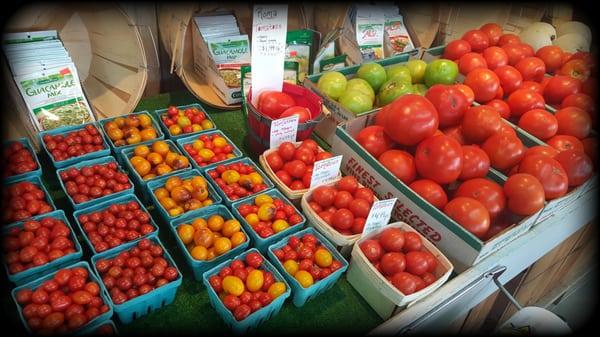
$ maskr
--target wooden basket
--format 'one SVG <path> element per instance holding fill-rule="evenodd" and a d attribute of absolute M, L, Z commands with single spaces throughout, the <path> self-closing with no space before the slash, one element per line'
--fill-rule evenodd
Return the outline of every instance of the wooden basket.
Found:
<path fill-rule="evenodd" d="M 262 155 L 259 156 L 259 162 L 265 173 L 274 183 L 281 192 L 291 201 L 298 205 L 300 200 L 304 194 L 308 192 L 310 189 L 292 190 L 287 186 L 281 182 L 281 180 L 277 177 L 275 173 L 271 168 L 266 161 L 266 157 L 273 152 L 277 151 L 277 148 L 267 149 Z M 298 148 L 302 142 L 293 143 L 296 148 Z M 319 152 L 323 151 L 325 150 L 318 145 Z M 341 177 L 341 172 L 340 172 L 336 181 Z"/>
<path fill-rule="evenodd" d="M 237 17 L 239 26 L 250 35 L 252 31 L 252 6 L 247 3 L 220 3 L 216 2 L 200 3 L 191 2 L 189 3 L 169 3 L 159 4 L 157 9 L 159 30 L 163 47 L 171 59 L 170 66 L 170 72 L 178 75 L 186 87 L 201 101 L 212 107 L 231 110 L 240 108 L 241 104 L 227 105 L 214 91 L 206 80 L 201 78 L 194 69 L 192 34 L 194 28 L 193 17 L 199 14 L 210 13 L 219 10 L 233 11 Z M 288 30 L 307 28 L 311 19 L 306 13 L 302 6 L 290 4 L 288 10 Z"/>
<path fill-rule="evenodd" d="M 145 89 L 148 76 L 148 64 L 144 47 L 138 26 L 115 4 L 92 3 L 86 4 L 66 3 L 38 3 L 20 8 L 18 12 L 14 13 L 5 26 L 5 32 L 12 32 L 46 30 L 57 30 L 60 38 L 76 66 L 85 93 L 97 119 L 130 113 L 135 109 Z M 28 110 L 6 65 L 3 61 L 3 70 L 9 93 L 13 100 L 14 109 L 19 111 L 19 121 L 12 121 L 11 125 L 23 124 L 25 130 L 11 130 L 11 137 L 16 133 L 27 133 L 32 140 L 37 143 L 36 131 L 30 119 Z"/>
<path fill-rule="evenodd" d="M 308 220 L 310 225 L 314 227 L 332 242 L 344 257 L 349 258 L 353 246 L 356 241 L 360 239 L 361 234 L 345 235 L 340 233 L 326 222 L 322 220 L 316 212 L 310 207 L 309 202 L 314 191 L 314 188 L 304 193 L 301 200 L 301 205 L 303 212 Z M 334 186 L 342 177 L 333 182 L 323 186 Z M 374 201 L 378 201 L 378 197 L 374 197 Z M 366 187 L 361 184 L 359 182 L 359 187 Z"/>

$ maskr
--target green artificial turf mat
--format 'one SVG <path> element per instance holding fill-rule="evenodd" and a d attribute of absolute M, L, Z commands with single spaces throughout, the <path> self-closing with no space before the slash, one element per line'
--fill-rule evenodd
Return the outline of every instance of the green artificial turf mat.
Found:
<path fill-rule="evenodd" d="M 300 308 L 295 307 L 289 297 L 280 312 L 254 331 L 258 334 L 339 333 L 364 334 L 381 324 L 382 320 L 348 282 L 344 273 L 335 285 Z M 121 335 L 140 334 L 166 334 L 175 332 L 228 334 L 230 331 L 217 313 L 210 305 L 207 292 L 202 282 L 195 280 L 192 273 L 165 222 L 154 207 L 149 207 L 150 213 L 159 226 L 159 237 L 175 261 L 183 276 L 183 280 L 173 303 L 138 319 L 127 325 L 121 324 L 116 314 L 112 317 Z M 205 107 L 218 128 L 224 132 L 245 154 L 256 160 L 247 148 L 246 137 L 247 133 L 245 117 L 241 110 L 223 111 Z M 72 208 L 65 195 L 60 189 L 56 174 L 48 157 L 43 153 L 39 157 L 43 167 L 43 180 L 57 207 L 64 210 L 73 225 Z M 188 92 L 174 92 L 146 98 L 141 100 L 135 111 L 160 109 L 172 105 L 183 105 L 200 102 Z M 2 303 L 4 312 L 21 328 L 15 304 L 10 297 L 10 288 L 5 288 L 5 297 Z M 80 236 L 79 240 L 84 250 L 84 260 L 90 262 L 90 251 Z M 5 273 L 2 278 L 6 281 Z"/>

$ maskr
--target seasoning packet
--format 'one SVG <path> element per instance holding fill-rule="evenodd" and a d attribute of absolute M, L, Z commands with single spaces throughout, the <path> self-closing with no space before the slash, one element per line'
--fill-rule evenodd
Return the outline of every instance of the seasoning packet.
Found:
<path fill-rule="evenodd" d="M 72 63 L 62 67 L 58 67 L 13 77 L 23 97 L 38 130 L 48 130 L 67 125 L 77 125 L 92 121 L 94 121 L 94 117 L 82 90 L 75 66 Z"/>
<path fill-rule="evenodd" d="M 334 56 L 334 57 L 321 60 L 319 66 L 320 71 L 318 72 L 332 71 L 344 68 L 346 65 L 346 61 L 347 55 L 345 54 L 340 54 L 342 55 Z"/>
<path fill-rule="evenodd" d="M 287 32 L 286 40 L 285 59 L 287 61 L 294 61 L 298 63 L 298 80 L 302 82 L 309 72 L 311 56 L 311 48 L 313 40 L 313 31 L 309 30 L 296 30 Z"/>
<path fill-rule="evenodd" d="M 383 44 L 385 17 L 383 12 L 378 7 L 365 5 L 356 5 L 355 16 L 356 39 L 362 56 L 363 61 L 368 61 L 380 59 L 384 58 L 383 49 Z"/>
<path fill-rule="evenodd" d="M 45 31 L 20 32 L 10 33 L 4 33 L 2 38 L 3 40 L 3 44 L 14 44 L 27 43 L 41 41 L 56 40 L 58 39 L 58 35 L 56 30 L 49 30 Z"/>
<path fill-rule="evenodd" d="M 250 50 L 250 45 L 247 34 L 242 35 L 230 36 L 214 38 L 207 40 L 207 44 L 212 57 L 222 78 L 227 86 L 231 88 L 239 88 L 241 85 L 241 74 L 240 69 L 242 65 L 249 64 L 251 55 Z"/>
<path fill-rule="evenodd" d="M 392 56 L 415 49 L 414 46 L 406 27 L 403 18 L 401 14 L 396 14 L 392 11 L 385 11 L 385 24 L 384 45 L 384 49 L 386 57 Z"/>

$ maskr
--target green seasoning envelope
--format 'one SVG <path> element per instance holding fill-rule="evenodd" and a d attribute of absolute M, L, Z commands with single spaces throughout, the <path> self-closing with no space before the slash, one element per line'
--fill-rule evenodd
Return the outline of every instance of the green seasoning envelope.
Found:
<path fill-rule="evenodd" d="M 32 116 L 38 130 L 47 130 L 56 128 L 61 126 L 82 124 L 94 120 L 91 110 L 83 93 L 75 67 L 72 63 L 68 65 L 14 77 L 16 83 Z"/>
<path fill-rule="evenodd" d="M 298 79 L 301 83 L 306 75 L 308 75 L 311 55 L 310 56 L 311 47 L 313 40 L 313 31 L 307 30 L 296 30 L 287 32 L 286 40 L 285 61 L 293 61 L 298 63 Z"/>

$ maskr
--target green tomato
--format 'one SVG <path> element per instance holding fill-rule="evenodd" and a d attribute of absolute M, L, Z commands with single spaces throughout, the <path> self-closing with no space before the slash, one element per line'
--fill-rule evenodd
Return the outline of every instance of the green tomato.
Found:
<path fill-rule="evenodd" d="M 375 93 L 373 89 L 369 84 L 368 82 L 360 78 L 353 78 L 347 82 L 346 91 L 351 91 L 353 90 L 361 92 L 369 96 L 373 101 L 375 98 Z"/>
<path fill-rule="evenodd" d="M 381 86 L 387 79 L 386 72 L 384 67 L 377 63 L 372 62 L 363 64 L 359 68 L 357 72 L 357 77 L 366 80 L 370 85 L 374 91 L 378 91 Z"/>
<path fill-rule="evenodd" d="M 413 89 L 414 93 L 422 96 L 425 95 L 425 94 L 428 89 L 424 84 L 419 83 L 417 84 L 413 84 Z"/>
<path fill-rule="evenodd" d="M 336 100 L 343 94 L 346 89 L 347 84 L 347 80 L 345 76 L 339 72 L 335 71 L 324 73 L 319 79 L 317 85 L 318 89 L 330 98 Z"/>
<path fill-rule="evenodd" d="M 373 109 L 373 100 L 370 96 L 366 94 L 361 91 L 355 90 L 348 90 L 339 98 L 339 102 L 342 106 L 356 115 Z"/>
<path fill-rule="evenodd" d="M 397 78 L 393 78 L 382 85 L 381 89 L 378 95 L 378 102 L 379 106 L 384 106 L 390 103 L 399 97 L 405 94 L 413 93 L 413 85 L 409 82 L 403 81 Z"/>
<path fill-rule="evenodd" d="M 412 81 L 411 74 L 409 68 L 404 65 L 405 64 L 397 64 L 389 67 L 386 70 L 387 79 L 388 81 L 395 78 L 399 78 L 401 80 L 409 82 L 407 83 L 412 83 Z"/>
<path fill-rule="evenodd" d="M 413 84 L 418 83 L 423 83 L 423 80 L 427 66 L 426 62 L 422 60 L 410 60 L 406 63 L 406 67 L 409 69 Z"/>
<path fill-rule="evenodd" d="M 458 67 L 456 63 L 450 60 L 444 59 L 438 59 L 429 63 L 426 68 L 424 76 L 425 83 L 429 88 L 435 84 L 448 84 L 446 85 L 454 84 L 458 73 Z"/>

